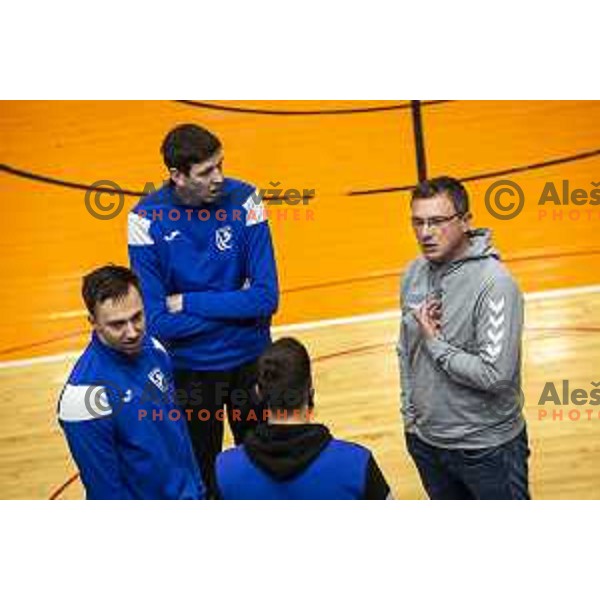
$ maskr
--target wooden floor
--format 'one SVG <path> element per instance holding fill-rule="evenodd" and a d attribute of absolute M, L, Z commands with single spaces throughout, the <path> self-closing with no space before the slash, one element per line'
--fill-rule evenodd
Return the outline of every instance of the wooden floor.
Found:
<path fill-rule="evenodd" d="M 532 491 L 536 498 L 600 498 L 600 410 L 598 406 L 557 406 L 539 403 L 546 381 L 554 382 L 560 394 L 563 379 L 570 379 L 572 389 L 593 390 L 591 382 L 600 380 L 598 369 L 600 353 L 600 289 L 594 293 L 585 292 L 554 298 L 532 298 L 527 301 L 527 329 L 524 342 L 525 356 L 524 390 L 526 401 L 525 409 L 532 445 L 531 473 Z M 315 361 L 317 418 L 330 425 L 336 435 L 368 445 L 375 453 L 398 498 L 423 498 L 423 493 L 414 468 L 405 451 L 399 418 L 398 373 L 394 347 L 397 333 L 397 319 L 381 316 L 370 322 L 311 326 L 301 331 L 278 331 L 277 335 L 295 335 L 306 343 Z M 54 363 L 0 369 L 1 407 L 0 441 L 3 452 L 0 477 L 3 498 L 47 498 L 76 473 L 55 420 L 56 397 L 74 359 L 56 359 Z M 62 498 L 80 498 L 82 489 L 77 479 L 58 496 Z"/>
<path fill-rule="evenodd" d="M 316 362 L 318 416 L 339 435 L 371 446 L 399 498 L 421 498 L 424 494 L 403 445 L 399 413 L 399 384 L 394 346 L 398 329 L 397 306 L 398 276 L 417 251 L 408 222 L 407 192 L 352 195 L 348 192 L 412 184 L 415 178 L 409 112 L 404 110 L 369 113 L 283 116 L 228 112 L 170 102 L 2 102 L 0 117 L 3 164 L 35 175 L 87 185 L 102 179 L 116 180 L 123 189 L 142 190 L 146 181 L 159 182 L 163 174 L 158 149 L 163 133 L 177 123 L 194 121 L 214 129 L 225 142 L 227 172 L 269 188 L 279 181 L 282 188 L 316 189 L 312 219 L 272 221 L 283 293 L 275 335 L 292 332 L 307 343 Z M 430 173 L 467 177 L 533 165 L 510 176 L 525 191 L 525 209 L 515 220 L 497 221 L 484 208 L 483 197 L 493 178 L 481 178 L 468 183 L 477 224 L 494 228 L 496 242 L 527 295 L 524 392 L 532 446 L 531 479 L 536 498 L 600 498 L 600 414 L 582 405 L 577 421 L 572 406 L 546 408 L 549 416 L 540 419 L 538 402 L 547 380 L 591 391 L 600 378 L 600 282 L 598 272 L 600 208 L 550 205 L 551 217 L 541 215 L 538 200 L 547 180 L 588 190 L 600 179 L 598 154 L 535 168 L 536 164 L 598 150 L 600 138 L 600 102 L 452 102 L 424 107 L 424 125 Z M 76 473 L 55 420 L 56 397 L 88 333 L 78 293 L 81 273 L 109 261 L 126 262 L 125 216 L 136 198 L 126 197 L 126 209 L 110 222 L 93 219 L 84 207 L 85 190 L 0 172 L 7 226 L 0 242 L 3 288 L 0 305 L 0 498 L 48 498 Z M 255 102 L 230 104 L 273 110 L 323 110 L 385 106 L 392 102 Z M 61 490 L 60 498 L 82 497 L 77 479 Z M 552 419 L 552 410 L 563 410 L 563 420 Z M 358 315 L 372 316 L 357 322 Z"/>

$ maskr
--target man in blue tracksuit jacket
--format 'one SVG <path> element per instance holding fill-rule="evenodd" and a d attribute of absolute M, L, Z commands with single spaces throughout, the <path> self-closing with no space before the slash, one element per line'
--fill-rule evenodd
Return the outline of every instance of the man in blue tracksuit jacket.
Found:
<path fill-rule="evenodd" d="M 219 139 L 202 127 L 186 124 L 177 127 L 167 134 L 162 146 L 163 157 L 170 174 L 170 181 L 158 191 L 141 200 L 129 215 L 129 250 L 131 265 L 140 277 L 150 330 L 167 348 L 173 359 L 178 400 L 185 410 L 193 447 L 210 495 L 214 493 L 214 460 L 222 448 L 225 406 L 235 442 L 239 444 L 263 417 L 255 391 L 257 358 L 269 344 L 271 318 L 277 308 L 279 292 L 273 246 L 264 208 L 255 187 L 244 182 L 222 176 L 223 152 Z"/>
<path fill-rule="evenodd" d="M 310 422 L 314 405 L 310 359 L 305 347 L 294 338 L 282 338 L 266 350 L 259 360 L 258 384 L 261 396 L 265 399 L 270 421 L 261 425 L 247 437 L 243 444 L 220 454 L 216 462 L 217 496 L 224 499 L 392 499 L 390 489 L 371 452 L 361 445 L 333 438 L 325 425 Z"/>
<path fill-rule="evenodd" d="M 194 455 L 182 412 L 176 404 L 170 359 L 161 343 L 145 334 L 145 320 L 138 278 L 126 267 L 110 265 L 96 270 L 84 277 L 83 295 L 94 330 L 91 341 L 72 371 L 59 399 L 58 418 L 78 468 L 88 499 L 201 499 L 205 497 L 205 490 Z"/>

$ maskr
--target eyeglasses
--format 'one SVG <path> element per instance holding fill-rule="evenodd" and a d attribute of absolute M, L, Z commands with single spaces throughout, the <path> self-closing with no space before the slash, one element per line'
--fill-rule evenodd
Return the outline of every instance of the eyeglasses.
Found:
<path fill-rule="evenodd" d="M 413 218 L 411 219 L 412 227 L 415 229 L 420 229 L 426 226 L 431 229 L 439 229 L 444 225 L 448 223 L 457 217 L 462 217 L 463 215 L 459 213 L 454 214 L 449 216 L 444 216 L 434 217 L 427 219 Z"/>

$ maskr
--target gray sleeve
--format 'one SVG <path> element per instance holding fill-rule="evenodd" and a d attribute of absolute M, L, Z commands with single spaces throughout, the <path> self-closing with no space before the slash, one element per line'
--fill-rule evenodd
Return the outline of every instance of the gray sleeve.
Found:
<path fill-rule="evenodd" d="M 396 348 L 398 359 L 398 364 L 400 379 L 400 396 L 403 407 L 406 400 L 408 385 L 408 372 L 407 351 L 405 341 L 404 327 L 401 323 L 399 339 Z"/>
<path fill-rule="evenodd" d="M 408 337 L 405 322 L 405 303 L 409 285 L 409 279 L 414 269 L 412 263 L 408 268 L 403 277 L 401 283 L 400 302 L 402 314 L 399 337 L 396 349 L 398 357 L 398 362 L 400 381 L 400 393 L 401 409 L 406 425 L 409 426 L 414 419 L 413 411 L 410 402 L 410 394 L 412 389 L 411 378 L 411 373 L 409 360 Z"/>
<path fill-rule="evenodd" d="M 521 339 L 523 326 L 523 297 L 515 281 L 507 274 L 485 282 L 476 304 L 474 317 L 475 337 L 474 352 L 470 353 L 451 345 L 439 338 L 431 338 L 425 342 L 425 347 L 439 367 L 452 379 L 459 383 L 478 389 L 487 390 L 500 381 L 513 381 L 519 372 Z"/>

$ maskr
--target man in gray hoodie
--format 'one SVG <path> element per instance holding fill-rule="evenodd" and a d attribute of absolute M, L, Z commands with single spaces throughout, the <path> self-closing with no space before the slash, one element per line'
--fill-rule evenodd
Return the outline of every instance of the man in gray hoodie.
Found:
<path fill-rule="evenodd" d="M 423 255 L 410 264 L 403 277 L 401 289 L 402 319 L 398 351 L 400 362 L 402 411 L 405 427 L 407 449 L 415 462 L 425 489 L 431 499 L 528 499 L 528 438 L 522 413 L 521 372 L 521 339 L 523 323 L 523 297 L 518 285 L 501 261 L 498 251 L 492 247 L 490 229 L 471 229 L 468 194 L 461 182 L 449 177 L 439 177 L 420 183 L 414 191 L 411 203 L 412 225 Z"/>

